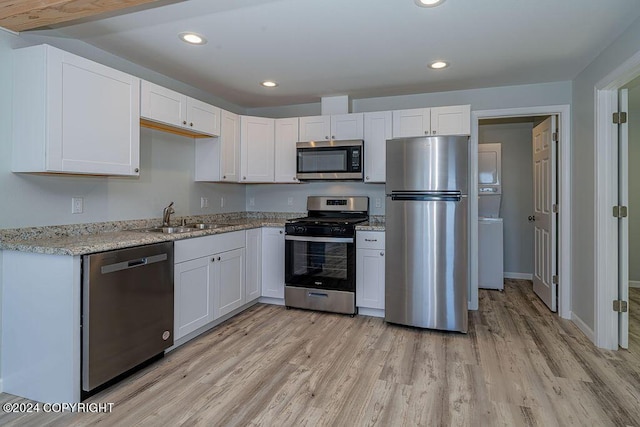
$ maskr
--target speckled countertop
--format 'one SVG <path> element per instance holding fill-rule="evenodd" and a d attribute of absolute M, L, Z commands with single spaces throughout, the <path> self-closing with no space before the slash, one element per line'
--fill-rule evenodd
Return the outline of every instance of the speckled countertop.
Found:
<path fill-rule="evenodd" d="M 305 213 L 241 212 L 200 216 L 174 217 L 172 224 L 180 224 L 183 219 L 188 223 L 204 223 L 225 224 L 225 226 L 213 229 L 199 230 L 184 233 L 168 234 L 139 231 L 143 229 L 161 226 L 161 219 L 120 221 L 97 223 L 11 229 L 0 229 L 0 250 L 8 250 L 46 254 L 75 256 L 161 242 L 178 240 L 262 227 L 283 227 L 288 219 L 303 217 Z M 363 231 L 384 231 L 384 216 L 371 216 L 370 221 L 357 225 L 356 230 Z"/>
<path fill-rule="evenodd" d="M 269 213 L 241 212 L 237 213 L 184 217 L 174 217 L 172 224 L 180 224 L 183 218 L 188 223 L 215 223 L 228 225 L 220 228 L 172 234 L 168 234 L 136 231 L 142 229 L 161 226 L 161 219 L 139 220 L 27 228 L 11 229 L 0 229 L 0 250 L 8 250 L 55 255 L 69 255 L 73 256 L 162 242 L 210 235 L 262 227 L 283 227 L 287 219 L 305 216 L 305 213 Z"/>

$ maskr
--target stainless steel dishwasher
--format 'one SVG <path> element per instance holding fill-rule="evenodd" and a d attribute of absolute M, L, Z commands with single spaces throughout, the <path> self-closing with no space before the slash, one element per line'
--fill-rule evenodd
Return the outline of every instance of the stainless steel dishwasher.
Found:
<path fill-rule="evenodd" d="M 82 335 L 82 390 L 88 392 L 157 355 L 162 354 L 164 350 L 173 345 L 174 301 L 173 272 L 173 241 L 83 256 Z"/>

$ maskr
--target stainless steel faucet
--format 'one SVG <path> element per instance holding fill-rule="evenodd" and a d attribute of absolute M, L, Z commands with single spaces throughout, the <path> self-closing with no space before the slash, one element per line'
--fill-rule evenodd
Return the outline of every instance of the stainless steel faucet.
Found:
<path fill-rule="evenodd" d="M 163 222 L 162 226 L 165 227 L 170 227 L 171 215 L 171 214 L 175 213 L 175 211 L 173 207 L 174 203 L 173 200 L 168 206 L 163 209 Z"/>

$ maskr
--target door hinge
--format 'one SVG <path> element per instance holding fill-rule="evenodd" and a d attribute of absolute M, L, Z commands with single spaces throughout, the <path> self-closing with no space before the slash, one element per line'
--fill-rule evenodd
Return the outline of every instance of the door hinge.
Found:
<path fill-rule="evenodd" d="M 620 313 L 624 313 L 628 311 L 628 303 L 627 301 L 619 300 L 614 300 L 613 303 L 613 311 Z"/>
<path fill-rule="evenodd" d="M 559 211 L 559 205 L 557 204 L 553 204 L 552 207 L 552 212 L 554 213 L 558 213 Z"/>
<path fill-rule="evenodd" d="M 616 218 L 624 218 L 628 216 L 628 208 L 625 206 L 614 206 L 613 209 L 613 216 Z"/>
<path fill-rule="evenodd" d="M 554 142 L 558 142 L 558 132 L 554 132 L 552 135 L 552 139 Z"/>
<path fill-rule="evenodd" d="M 559 280 L 558 275 L 553 275 L 552 278 L 552 283 L 554 284 L 558 284 L 559 282 Z"/>
<path fill-rule="evenodd" d="M 616 124 L 622 124 L 627 123 L 627 113 L 625 112 L 617 112 L 613 113 L 613 123 Z"/>

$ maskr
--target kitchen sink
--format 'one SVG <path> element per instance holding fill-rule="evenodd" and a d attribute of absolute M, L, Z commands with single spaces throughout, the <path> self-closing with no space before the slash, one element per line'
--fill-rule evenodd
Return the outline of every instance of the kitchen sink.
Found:
<path fill-rule="evenodd" d="M 200 230 L 213 229 L 230 226 L 229 224 L 211 223 L 194 223 L 192 224 L 187 224 L 185 227 L 196 229 Z"/>
<path fill-rule="evenodd" d="M 188 232 L 197 231 L 198 229 L 194 227 L 178 226 L 180 227 L 162 227 L 143 229 L 139 231 L 145 232 L 169 234 L 184 233 Z"/>

